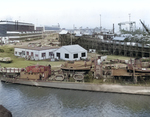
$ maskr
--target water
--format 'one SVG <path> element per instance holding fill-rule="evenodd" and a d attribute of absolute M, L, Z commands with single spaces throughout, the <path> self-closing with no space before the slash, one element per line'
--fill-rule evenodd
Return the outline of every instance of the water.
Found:
<path fill-rule="evenodd" d="M 28 86 L 18 85 L 12 84 L 0 83 L 0 104 L 4 105 L 6 108 L 12 112 L 13 117 L 149 117 L 150 113 L 150 96 L 133 95 L 108 93 L 94 92 L 80 91 L 66 90 L 47 88 L 43 88 Z"/>

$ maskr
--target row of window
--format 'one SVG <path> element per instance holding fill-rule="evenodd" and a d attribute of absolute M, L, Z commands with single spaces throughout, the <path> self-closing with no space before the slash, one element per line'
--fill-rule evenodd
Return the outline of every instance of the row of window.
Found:
<path fill-rule="evenodd" d="M 23 52 L 19 52 L 19 55 L 22 55 L 20 54 L 25 55 L 25 51 L 21 51 Z M 49 52 L 49 56 L 54 56 L 54 53 L 53 52 Z M 46 53 L 42 53 L 41 56 L 42 57 L 46 57 Z M 29 55 L 29 52 L 27 50 L 26 54 Z M 31 52 L 31 56 L 33 56 L 33 54 L 35 53 Z M 39 56 L 37 54 L 34 56 Z M 17 51 L 14 53 L 17 54 Z"/>
<path fill-rule="evenodd" d="M 86 57 L 86 53 L 84 52 L 85 53 L 81 53 L 81 57 Z M 46 57 L 46 53 L 41 53 L 41 57 Z M 78 54 L 73 54 L 73 58 L 78 58 Z M 53 52 L 49 52 L 49 56 L 54 56 L 54 53 Z M 65 58 L 69 58 L 69 54 L 65 53 Z M 56 53 L 56 55 L 59 59 L 60 57 L 60 53 Z M 22 55 L 20 54 L 25 55 L 25 51 L 22 51 L 22 54 L 21 52 L 18 54 Z M 29 55 L 29 52 L 27 50 L 26 54 Z M 33 52 L 31 52 L 31 56 L 33 56 Z M 17 52 L 14 53 L 17 54 Z M 38 56 L 37 53 L 36 56 Z"/>
<path fill-rule="evenodd" d="M 84 52 L 85 53 L 81 53 L 81 57 L 86 57 L 86 53 Z M 78 58 L 78 54 L 73 54 L 73 58 L 76 59 L 74 58 Z M 69 58 L 69 54 L 65 53 L 65 58 Z M 57 57 L 61 58 L 60 57 L 60 53 L 57 53 Z"/>

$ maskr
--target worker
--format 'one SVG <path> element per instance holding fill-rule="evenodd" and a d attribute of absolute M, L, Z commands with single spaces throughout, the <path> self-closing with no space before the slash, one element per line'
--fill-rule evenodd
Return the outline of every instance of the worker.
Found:
<path fill-rule="evenodd" d="M 102 61 L 101 58 L 101 56 L 98 56 L 97 65 L 100 65 Z"/>

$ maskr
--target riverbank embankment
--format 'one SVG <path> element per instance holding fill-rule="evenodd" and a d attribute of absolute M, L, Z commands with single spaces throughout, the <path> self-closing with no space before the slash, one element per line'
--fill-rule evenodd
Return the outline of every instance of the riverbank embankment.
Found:
<path fill-rule="evenodd" d="M 86 83 L 70 82 L 54 81 L 38 81 L 30 80 L 14 79 L 16 80 L 12 79 L 5 79 L 1 78 L 1 81 L 4 82 L 16 84 L 25 85 L 41 87 L 46 87 L 53 88 L 66 89 L 73 90 L 90 91 L 101 92 L 116 93 L 129 94 L 140 95 L 150 95 L 150 87 L 148 86 L 130 86 L 115 84 L 100 84 Z"/>

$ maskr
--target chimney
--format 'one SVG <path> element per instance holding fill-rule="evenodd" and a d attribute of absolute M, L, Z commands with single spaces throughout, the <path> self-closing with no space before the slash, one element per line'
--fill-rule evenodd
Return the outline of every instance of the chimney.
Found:
<path fill-rule="evenodd" d="M 114 27 L 114 23 L 113 26 L 113 35 L 114 33 L 114 29 L 115 31 Z"/>

